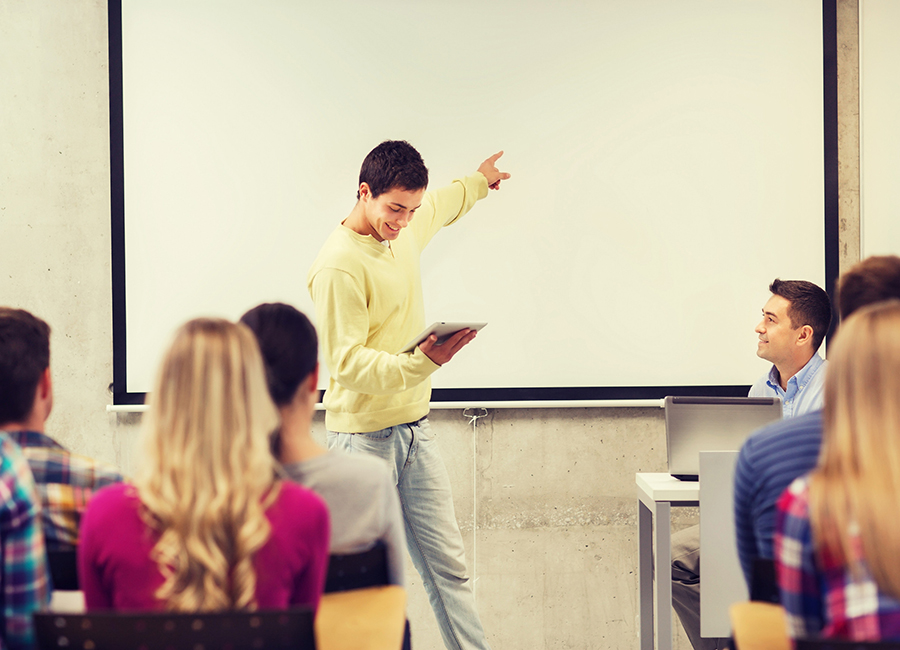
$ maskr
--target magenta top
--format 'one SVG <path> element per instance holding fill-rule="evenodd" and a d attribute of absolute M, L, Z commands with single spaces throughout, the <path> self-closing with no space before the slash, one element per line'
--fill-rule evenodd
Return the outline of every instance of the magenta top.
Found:
<path fill-rule="evenodd" d="M 140 515 L 141 504 L 134 485 L 118 484 L 98 491 L 91 501 L 81 523 L 81 538 L 78 550 L 78 570 L 87 610 L 164 610 L 164 603 L 153 595 L 164 581 L 156 563 L 149 556 L 158 536 L 145 524 Z M 257 575 L 256 598 L 258 609 L 275 609 L 296 606 L 317 607 L 324 584 L 328 561 L 330 527 L 328 511 L 323 500 L 310 490 L 289 482 L 281 482 L 278 498 L 265 513 L 271 525 L 271 536 L 253 560 Z"/>

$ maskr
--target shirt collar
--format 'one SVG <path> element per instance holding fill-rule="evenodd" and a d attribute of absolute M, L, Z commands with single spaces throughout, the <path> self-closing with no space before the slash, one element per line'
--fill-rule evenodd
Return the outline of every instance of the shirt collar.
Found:
<path fill-rule="evenodd" d="M 7 435 L 21 447 L 43 447 L 64 449 L 61 445 L 47 435 L 39 432 L 24 430 L 6 431 Z"/>
<path fill-rule="evenodd" d="M 825 361 L 816 352 L 803 368 L 791 378 L 788 382 L 790 389 L 790 383 L 794 382 L 798 388 L 802 388 L 808 384 L 822 366 Z M 767 382 L 773 390 L 782 392 L 779 381 L 780 377 L 776 367 L 773 365 L 770 370 Z"/>

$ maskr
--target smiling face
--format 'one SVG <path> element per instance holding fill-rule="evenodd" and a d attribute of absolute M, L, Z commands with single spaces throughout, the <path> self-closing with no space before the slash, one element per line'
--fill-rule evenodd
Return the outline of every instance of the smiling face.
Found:
<path fill-rule="evenodd" d="M 759 336 L 757 355 L 777 366 L 791 359 L 794 354 L 800 332 L 799 328 L 795 329 L 791 320 L 788 315 L 789 301 L 781 296 L 773 295 L 764 306 L 762 319 L 755 330 Z"/>
<path fill-rule="evenodd" d="M 373 198 L 370 188 L 363 182 L 360 187 L 360 201 L 365 217 L 362 225 L 366 230 L 365 234 L 369 234 L 379 241 L 391 241 L 396 239 L 403 228 L 409 225 L 416 211 L 421 205 L 425 189 L 409 190 L 395 187 Z"/>

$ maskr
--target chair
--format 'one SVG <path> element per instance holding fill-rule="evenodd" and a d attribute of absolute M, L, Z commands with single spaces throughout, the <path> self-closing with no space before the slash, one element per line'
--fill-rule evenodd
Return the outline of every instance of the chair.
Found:
<path fill-rule="evenodd" d="M 73 549 L 69 550 L 47 550 L 48 567 L 52 578 L 53 586 L 55 590 L 69 591 L 76 591 L 80 590 L 78 578 L 77 569 L 76 551 Z"/>
<path fill-rule="evenodd" d="M 323 594 L 315 621 L 316 641 L 318 650 L 399 650 L 404 642 L 406 595 L 405 589 L 395 584 Z"/>
<path fill-rule="evenodd" d="M 170 650 L 174 648 L 190 648 L 206 650 L 316 650 L 313 610 L 306 608 L 296 608 L 288 610 L 250 612 L 236 611 L 197 614 L 148 612 L 136 613 L 120 613 L 108 612 L 75 615 L 52 613 L 34 613 L 35 634 L 38 650 L 83 648 L 93 650 Z"/>
<path fill-rule="evenodd" d="M 731 606 L 729 612 L 736 650 L 792 650 L 792 643 L 787 634 L 787 624 L 784 610 L 782 606 L 773 603 L 749 601 L 736 603 Z"/>
<path fill-rule="evenodd" d="M 400 648 L 407 650 L 411 647 L 411 635 L 408 621 L 405 614 L 406 594 L 402 587 L 389 585 L 387 551 L 383 542 L 379 541 L 370 550 L 352 554 L 331 554 L 324 592 L 316 619 L 317 642 L 320 650 L 373 650 L 377 649 L 396 650 Z"/>
<path fill-rule="evenodd" d="M 780 603 L 780 594 L 778 585 L 774 560 L 761 558 L 758 557 L 753 559 L 750 590 L 750 600 L 755 601 L 774 603 Z"/>
<path fill-rule="evenodd" d="M 386 546 L 379 540 L 370 550 L 358 553 L 348 554 L 332 554 L 329 559 L 329 563 L 324 592 L 329 593 L 389 584 Z"/>
<path fill-rule="evenodd" d="M 867 642 L 823 639 L 798 639 L 795 642 L 795 650 L 900 650 L 900 641 L 871 641 Z"/>

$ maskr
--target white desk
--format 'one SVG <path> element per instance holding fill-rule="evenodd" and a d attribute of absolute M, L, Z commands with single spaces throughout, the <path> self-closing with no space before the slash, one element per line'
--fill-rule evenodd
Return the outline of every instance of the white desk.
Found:
<path fill-rule="evenodd" d="M 636 473 L 638 501 L 638 531 L 639 551 L 638 564 L 640 615 L 639 637 L 641 650 L 652 650 L 654 646 L 654 615 L 653 588 L 655 575 L 658 648 L 662 650 L 671 650 L 672 646 L 671 538 L 671 507 L 699 505 L 699 482 L 679 481 L 667 473 Z M 655 557 L 653 551 L 654 545 L 656 549 Z"/>

